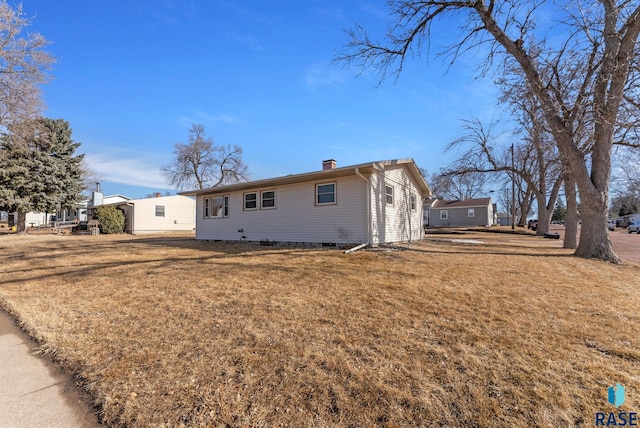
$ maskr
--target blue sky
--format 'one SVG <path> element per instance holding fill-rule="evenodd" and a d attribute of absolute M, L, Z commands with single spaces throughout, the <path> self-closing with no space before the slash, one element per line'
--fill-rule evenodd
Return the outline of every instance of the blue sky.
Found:
<path fill-rule="evenodd" d="M 460 119 L 478 118 L 489 121 L 501 113 L 496 108 L 496 92 L 490 80 L 475 80 L 474 58 L 463 58 L 449 72 L 441 60 L 423 57 L 409 62 L 398 80 L 387 80 L 379 87 L 377 74 L 331 64 L 335 55 L 348 42 L 344 30 L 358 22 L 375 33 L 384 33 L 389 16 L 385 1 L 202 0 L 56 1 L 23 1 L 25 14 L 33 18 L 29 31 L 42 33 L 51 43 L 48 50 L 57 58 L 50 83 L 44 87 L 47 117 L 69 120 L 75 140 L 83 143 L 80 149 L 100 176 L 106 194 L 120 193 L 133 197 L 172 190 L 161 174 L 160 167 L 170 162 L 175 142 L 186 142 L 191 124 L 200 123 L 217 144 L 241 145 L 251 180 L 319 170 L 323 159 L 334 158 L 342 166 L 383 159 L 414 158 L 418 165 L 433 173 L 454 159 L 456 153 L 442 153 L 447 144 L 461 134 Z M 433 51 L 446 42 L 446 34 L 452 31 L 453 23 L 431 42 Z"/>

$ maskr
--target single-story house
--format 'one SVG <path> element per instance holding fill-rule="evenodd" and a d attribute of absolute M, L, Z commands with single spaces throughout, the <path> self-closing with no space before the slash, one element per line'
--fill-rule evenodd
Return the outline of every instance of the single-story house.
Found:
<path fill-rule="evenodd" d="M 65 221 L 85 221 L 87 218 L 87 211 L 86 207 L 89 200 L 85 199 L 78 202 L 74 208 L 62 209 L 52 213 L 38 212 L 33 211 L 25 213 L 25 227 L 46 227 L 54 225 L 55 222 Z M 17 213 L 11 213 L 16 218 L 17 220 Z"/>
<path fill-rule="evenodd" d="M 196 202 L 194 198 L 180 195 L 168 196 L 161 196 L 158 193 L 156 197 L 137 199 L 132 199 L 104 204 L 115 206 L 123 211 L 125 216 L 125 232 L 133 234 L 144 234 L 165 232 L 188 231 L 193 231 L 195 227 L 195 210 Z"/>
<path fill-rule="evenodd" d="M 476 199 L 456 200 L 435 200 L 429 207 L 430 212 L 429 217 L 429 227 L 458 227 L 481 226 L 490 226 L 496 223 L 496 214 L 495 205 L 491 203 L 491 198 L 480 198 Z"/>
<path fill-rule="evenodd" d="M 422 239 L 423 234 L 422 221 L 422 202 L 431 192 L 414 161 L 410 159 L 381 161 L 336 168 L 336 161 L 331 159 L 323 162 L 323 170 L 184 192 L 180 194 L 196 197 L 196 239 L 205 240 L 302 243 L 331 245 L 336 244 L 366 244 L 373 245 Z"/>

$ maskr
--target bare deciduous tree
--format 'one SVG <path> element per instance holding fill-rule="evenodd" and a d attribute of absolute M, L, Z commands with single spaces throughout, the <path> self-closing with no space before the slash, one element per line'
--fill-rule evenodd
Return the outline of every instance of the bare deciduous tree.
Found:
<path fill-rule="evenodd" d="M 233 147 L 229 145 L 216 146 L 211 138 L 206 136 L 204 127 L 199 124 L 193 125 L 189 133 L 189 144 L 176 143 L 174 150 L 174 159 L 172 163 L 162 168 L 163 174 L 172 185 L 179 189 L 195 188 L 200 189 L 244 181 L 248 179 L 248 167 L 243 163 L 241 147 L 234 145 Z"/>
<path fill-rule="evenodd" d="M 469 149 L 456 161 L 449 168 L 446 174 L 451 175 L 467 174 L 471 172 L 478 173 L 502 173 L 515 174 L 518 178 L 519 192 L 528 190 L 533 192 L 537 201 L 538 211 L 538 235 L 548 233 L 549 224 L 562 181 L 559 163 L 552 146 L 540 128 L 533 126 L 524 131 L 524 142 L 514 148 L 513 163 L 510 148 L 499 147 L 494 141 L 495 137 L 491 133 L 492 126 L 485 128 L 478 119 L 463 121 L 466 134 L 450 144 L 449 148 L 461 145 L 470 145 Z M 525 202 L 527 198 L 523 197 L 521 202 Z"/>
<path fill-rule="evenodd" d="M 0 5 L 0 129 L 4 130 L 11 122 L 20 121 L 36 117 L 43 106 L 40 86 L 47 81 L 47 72 L 54 61 L 53 57 L 43 49 L 50 43 L 44 37 L 37 33 L 23 33 L 24 28 L 30 25 L 30 19 L 26 18 L 20 4 L 14 8 L 9 5 L 6 0 L 1 0 Z"/>
<path fill-rule="evenodd" d="M 430 176 L 430 184 L 432 191 L 437 197 L 447 199 L 470 199 L 482 196 L 486 190 L 484 188 L 490 177 L 486 174 L 479 173 L 474 171 L 470 171 L 465 173 L 452 175 L 442 172 Z"/>
<path fill-rule="evenodd" d="M 480 64 L 483 72 L 494 66 L 507 75 L 515 66 L 524 77 L 530 92 L 539 102 L 567 173 L 575 180 L 581 199 L 582 221 L 580 241 L 575 254 L 587 258 L 596 258 L 617 263 L 621 261 L 613 251 L 606 228 L 608 205 L 612 147 L 614 142 L 637 145 L 626 132 L 627 139 L 617 139 L 622 107 L 636 110 L 638 70 L 638 37 L 640 33 L 640 6 L 635 2 L 604 0 L 597 2 L 561 2 L 516 0 L 509 2 L 477 0 L 436 0 L 416 1 L 390 0 L 393 21 L 383 43 L 372 41 L 364 27 L 358 26 L 350 32 L 350 42 L 345 53 L 338 56 L 337 60 L 377 69 L 383 79 L 391 72 L 397 75 L 401 72 L 404 61 L 429 46 L 431 26 L 437 20 L 445 18 L 460 18 L 462 25 L 461 40 L 445 51 L 452 56 L 452 63 L 464 52 L 486 46 L 486 61 Z M 575 140 L 575 128 L 583 116 L 582 111 L 589 111 L 592 116 L 589 157 L 585 155 L 581 140 Z M 563 71 L 562 78 L 546 70 L 553 69 Z M 572 85 L 558 85 L 568 77 L 572 79 Z M 555 19 L 541 19 L 551 14 Z M 553 27 L 541 28 L 546 23 Z"/>

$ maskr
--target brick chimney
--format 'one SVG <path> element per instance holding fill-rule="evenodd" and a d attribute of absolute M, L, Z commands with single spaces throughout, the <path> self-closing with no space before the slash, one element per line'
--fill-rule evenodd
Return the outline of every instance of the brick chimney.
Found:
<path fill-rule="evenodd" d="M 155 193 L 154 197 L 155 196 L 157 198 L 161 197 L 161 193 Z"/>
<path fill-rule="evenodd" d="M 329 160 L 325 160 L 322 162 L 323 168 L 323 170 L 334 169 L 336 168 L 336 161 L 333 159 L 327 159 Z"/>

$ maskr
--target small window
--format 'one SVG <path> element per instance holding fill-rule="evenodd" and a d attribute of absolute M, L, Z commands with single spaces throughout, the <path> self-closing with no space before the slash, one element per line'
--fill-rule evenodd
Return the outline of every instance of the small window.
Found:
<path fill-rule="evenodd" d="M 410 203 L 411 211 L 416 211 L 417 207 L 417 200 L 416 195 L 412 194 L 410 196 Z"/>
<path fill-rule="evenodd" d="M 336 183 L 329 183 L 327 184 L 320 184 L 316 185 L 316 201 L 317 205 L 334 204 L 336 203 Z"/>
<path fill-rule="evenodd" d="M 217 197 L 211 198 L 211 218 L 217 218 L 228 217 L 228 204 L 229 196 L 221 196 Z"/>
<path fill-rule="evenodd" d="M 469 208 L 468 211 L 468 217 L 475 217 L 475 209 L 473 208 Z"/>
<path fill-rule="evenodd" d="M 244 194 L 244 210 L 256 210 L 257 208 L 257 193 L 253 192 L 255 193 L 248 193 Z"/>
<path fill-rule="evenodd" d="M 204 198 L 203 201 L 203 218 L 208 218 L 209 216 L 209 198 Z"/>
<path fill-rule="evenodd" d="M 386 205 L 394 205 L 394 188 L 391 186 L 386 185 L 385 188 Z"/>
<path fill-rule="evenodd" d="M 275 208 L 275 191 L 271 190 L 273 191 L 265 191 L 261 192 L 261 209 L 270 209 Z"/>
<path fill-rule="evenodd" d="M 165 217 L 165 206 L 163 205 L 155 205 L 155 216 L 158 217 Z"/>
<path fill-rule="evenodd" d="M 448 211 L 446 210 L 441 210 L 440 213 L 440 219 L 446 220 L 447 218 L 448 220 Z"/>

